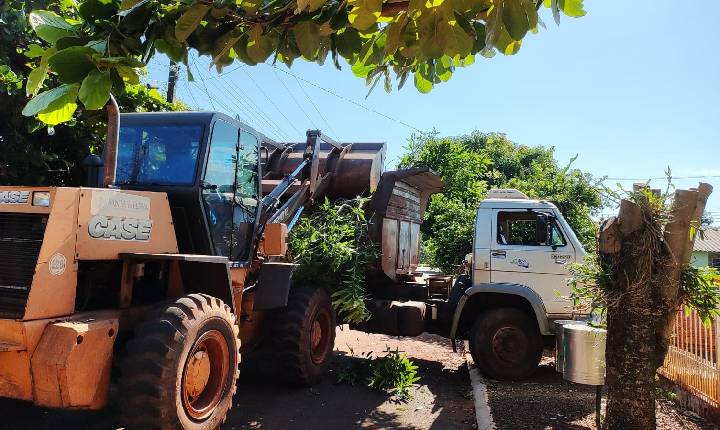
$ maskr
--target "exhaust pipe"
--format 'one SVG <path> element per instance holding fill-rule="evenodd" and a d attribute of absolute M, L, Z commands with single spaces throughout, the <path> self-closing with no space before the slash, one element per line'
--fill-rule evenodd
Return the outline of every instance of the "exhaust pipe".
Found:
<path fill-rule="evenodd" d="M 108 120 L 107 137 L 103 157 L 104 172 L 103 179 L 103 186 L 109 188 L 113 186 L 115 182 L 116 176 L 117 149 L 119 138 L 119 134 L 120 112 L 118 104 L 111 93 L 107 106 Z"/>

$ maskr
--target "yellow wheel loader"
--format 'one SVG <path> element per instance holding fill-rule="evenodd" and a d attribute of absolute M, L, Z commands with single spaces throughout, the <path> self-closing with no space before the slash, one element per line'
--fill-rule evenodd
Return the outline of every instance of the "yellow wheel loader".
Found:
<path fill-rule="evenodd" d="M 312 384 L 320 378 L 333 353 L 336 319 L 327 291 L 292 283 L 292 264 L 276 261 L 286 254 L 286 236 L 304 209 L 321 196 L 350 197 L 373 190 L 381 176 L 385 144 L 342 144 L 310 130 L 304 143 L 284 144 L 274 142 L 242 123 L 223 114 L 202 112 L 122 114 L 111 98 L 107 142 L 103 158 L 88 159 L 90 187 L 0 187 L 0 396 L 30 401 L 45 408 L 100 409 L 107 404 L 111 378 L 118 382 L 122 424 L 131 429 L 212 429 L 220 426 L 232 404 L 241 356 L 270 336 L 287 379 L 299 384 Z"/>

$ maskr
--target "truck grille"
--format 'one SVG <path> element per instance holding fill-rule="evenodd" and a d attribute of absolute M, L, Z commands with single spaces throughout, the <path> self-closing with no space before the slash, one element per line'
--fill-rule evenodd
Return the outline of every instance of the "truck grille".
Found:
<path fill-rule="evenodd" d="M 0 318 L 8 318 L 19 319 L 23 317 L 47 223 L 48 216 L 44 214 L 10 213 L 0 213 Z"/>

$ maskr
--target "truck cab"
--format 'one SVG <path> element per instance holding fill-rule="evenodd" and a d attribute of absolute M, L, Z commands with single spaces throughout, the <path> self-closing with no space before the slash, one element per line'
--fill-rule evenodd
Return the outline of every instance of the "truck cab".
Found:
<path fill-rule="evenodd" d="M 531 200 L 518 190 L 492 190 L 478 208 L 475 223 L 472 259 L 472 285 L 481 288 L 488 284 L 503 284 L 523 286 L 536 293 L 532 297 L 539 298 L 548 320 L 565 319 L 572 316 L 573 306 L 567 281 L 570 264 L 582 261 L 586 253 L 573 231 L 555 205 L 542 200 Z M 541 324 L 540 330 L 543 335 L 551 334 L 549 324 Z"/>

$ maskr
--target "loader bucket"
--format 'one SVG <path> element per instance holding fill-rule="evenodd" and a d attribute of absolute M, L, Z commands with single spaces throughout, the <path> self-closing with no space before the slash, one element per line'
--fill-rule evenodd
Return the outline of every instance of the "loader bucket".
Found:
<path fill-rule="evenodd" d="M 342 198 L 354 198 L 361 195 L 366 195 L 375 191 L 379 184 L 382 173 L 386 148 L 386 143 L 342 143 L 343 154 L 328 164 L 328 156 L 333 148 L 329 143 L 321 142 L 320 147 L 318 173 L 322 175 L 329 173 L 333 174 L 332 180 L 324 194 L 331 200 Z M 302 161 L 307 144 L 303 143 L 289 143 L 281 144 L 290 148 L 286 155 L 280 159 L 272 166 L 266 167 L 263 179 L 263 195 L 267 194 L 285 177 L 294 171 Z M 267 152 L 263 156 L 263 162 L 266 163 L 268 157 Z"/>

